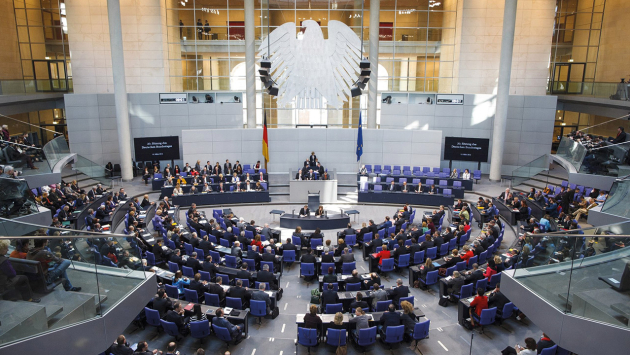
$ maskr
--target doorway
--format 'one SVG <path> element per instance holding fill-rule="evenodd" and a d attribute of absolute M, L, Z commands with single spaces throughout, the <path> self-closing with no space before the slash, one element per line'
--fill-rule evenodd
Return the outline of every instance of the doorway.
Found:
<path fill-rule="evenodd" d="M 552 94 L 581 94 L 583 91 L 583 85 L 586 67 L 586 63 L 555 63 L 553 71 L 552 91 Z"/>
<path fill-rule="evenodd" d="M 68 79 L 65 60 L 32 60 L 33 66 L 34 79 L 37 92 L 46 92 L 57 91 L 64 92 L 68 91 Z"/>

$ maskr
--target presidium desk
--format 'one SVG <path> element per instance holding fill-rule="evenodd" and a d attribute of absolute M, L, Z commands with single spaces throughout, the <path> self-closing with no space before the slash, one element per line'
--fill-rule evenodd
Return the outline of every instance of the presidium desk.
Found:
<path fill-rule="evenodd" d="M 306 204 L 308 201 L 308 196 L 309 192 L 315 194 L 319 193 L 319 197 L 320 203 L 333 203 L 337 202 L 337 190 L 338 182 L 336 178 L 336 171 L 329 172 L 330 178 L 329 180 L 296 180 L 295 177 L 298 171 L 292 170 L 289 172 L 290 176 L 290 203 L 302 203 Z"/>

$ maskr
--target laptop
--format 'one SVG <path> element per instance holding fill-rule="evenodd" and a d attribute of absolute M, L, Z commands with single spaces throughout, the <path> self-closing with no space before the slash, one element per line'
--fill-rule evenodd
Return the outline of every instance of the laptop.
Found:
<path fill-rule="evenodd" d="M 615 290 L 621 292 L 630 290 L 630 262 L 627 262 L 624 269 L 623 273 L 617 273 L 612 275 L 600 277 L 598 278 L 603 281 L 609 285 Z"/>

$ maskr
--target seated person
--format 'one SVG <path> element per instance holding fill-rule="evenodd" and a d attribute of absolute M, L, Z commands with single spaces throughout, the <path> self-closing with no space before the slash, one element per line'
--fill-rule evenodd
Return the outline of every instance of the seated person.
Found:
<path fill-rule="evenodd" d="M 48 243 L 48 239 L 34 239 L 34 248 L 30 250 L 26 258 L 26 259 L 39 261 L 42 265 L 43 270 L 46 275 L 46 283 L 50 284 L 54 282 L 58 279 L 61 279 L 63 286 L 66 291 L 72 291 L 79 292 L 82 288 L 73 286 L 70 281 L 66 271 L 71 263 L 69 260 L 59 258 L 47 249 Z"/>
<path fill-rule="evenodd" d="M 299 213 L 299 217 L 306 217 L 310 216 L 310 211 L 308 207 L 308 205 L 304 205 L 304 207 L 300 209 Z"/>
<path fill-rule="evenodd" d="M 378 327 L 380 331 L 382 339 L 384 339 L 386 333 L 387 327 L 392 326 L 396 326 L 401 325 L 401 317 L 400 313 L 396 312 L 396 308 L 393 304 L 389 304 L 387 313 L 386 311 L 381 315 L 380 324 Z"/>
<path fill-rule="evenodd" d="M 242 335 L 241 326 L 234 325 L 228 320 L 224 316 L 224 311 L 222 308 L 218 308 L 215 312 L 216 317 L 212 318 L 212 324 L 221 327 L 226 328 L 230 334 L 230 335 L 234 341 L 234 345 L 238 345 L 242 340 Z"/>
<path fill-rule="evenodd" d="M 488 308 L 488 301 L 486 296 L 484 296 L 484 288 L 477 288 L 477 294 L 473 300 L 470 304 L 469 313 L 471 323 L 474 327 L 476 321 L 473 315 L 473 311 L 475 315 L 476 315 L 477 319 L 481 316 L 482 310 Z"/>
<path fill-rule="evenodd" d="M 166 312 L 166 315 L 164 316 L 164 320 L 170 322 L 174 323 L 177 327 L 180 334 L 184 336 L 188 335 L 190 331 L 189 327 L 188 329 L 189 317 L 184 317 L 184 308 L 182 307 L 180 302 L 176 302 L 173 306 L 173 309 Z"/>

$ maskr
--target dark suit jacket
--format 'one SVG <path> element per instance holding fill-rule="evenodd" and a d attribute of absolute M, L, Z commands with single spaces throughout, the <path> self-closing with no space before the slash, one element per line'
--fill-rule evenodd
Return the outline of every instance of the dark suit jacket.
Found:
<path fill-rule="evenodd" d="M 206 292 L 208 292 L 208 286 L 203 284 L 201 281 L 191 280 L 190 282 L 189 289 L 197 291 L 199 297 L 204 296 L 202 295 Z"/>
<path fill-rule="evenodd" d="M 409 289 L 408 286 L 403 285 L 393 289 L 392 294 L 393 303 L 398 307 L 399 302 L 400 298 L 408 297 L 409 293 Z"/>
<path fill-rule="evenodd" d="M 383 332 L 385 332 L 387 327 L 390 326 L 397 326 L 401 324 L 401 316 L 399 313 L 395 312 L 391 312 L 387 311 L 382 314 L 380 322 L 383 327 Z"/>
<path fill-rule="evenodd" d="M 398 185 L 394 184 L 389 184 L 391 185 L 387 186 L 386 191 L 400 191 L 400 187 Z"/>
<path fill-rule="evenodd" d="M 359 302 L 355 300 L 355 301 L 352 302 L 350 306 L 351 309 L 355 309 L 359 307 L 361 307 L 365 312 L 369 311 L 369 307 L 366 301 L 361 301 Z"/>
<path fill-rule="evenodd" d="M 322 296 L 322 304 L 324 308 L 328 304 L 334 304 L 339 303 L 339 299 L 337 294 L 338 293 L 332 290 L 324 290 Z"/>
<path fill-rule="evenodd" d="M 278 289 L 277 285 L 275 275 L 269 271 L 259 271 L 257 274 L 257 281 L 260 282 L 269 282 L 271 288 L 274 289 Z"/>
<path fill-rule="evenodd" d="M 480 269 L 476 269 L 478 270 L 472 272 L 471 274 L 465 277 L 465 280 L 466 284 L 473 283 L 471 284 L 475 285 L 477 281 L 482 279 L 484 278 L 483 273 L 484 272 Z"/>
<path fill-rule="evenodd" d="M 192 257 L 188 257 L 188 258 L 185 263 L 185 266 L 193 268 L 194 273 L 197 273 L 201 268 L 202 270 L 202 265 L 200 261 Z"/>
<path fill-rule="evenodd" d="M 310 211 L 307 207 L 306 210 L 303 208 L 301 208 L 299 212 L 299 215 L 303 215 L 310 216 Z"/>
<path fill-rule="evenodd" d="M 234 286 L 236 287 L 231 287 L 228 291 L 227 296 L 229 297 L 236 298 L 240 298 L 244 302 L 250 299 L 251 297 L 251 293 L 244 287 L 240 287 Z"/>
<path fill-rule="evenodd" d="M 502 312 L 503 310 L 504 305 L 510 302 L 508 298 L 499 291 L 500 292 L 491 293 L 488 298 L 488 301 L 489 307 L 497 307 L 497 311 Z"/>
<path fill-rule="evenodd" d="M 120 355 L 133 355 L 134 351 L 130 348 L 125 345 L 115 344 L 114 344 L 107 350 L 107 354 Z"/>
<path fill-rule="evenodd" d="M 180 331 L 180 332 L 185 328 L 186 324 L 184 316 L 181 315 L 172 310 L 169 310 L 164 317 L 164 320 L 170 322 L 175 323 Z"/>
<path fill-rule="evenodd" d="M 211 283 L 212 284 L 208 284 L 208 293 L 218 295 L 220 300 L 223 300 L 225 297 L 225 292 L 221 286 L 217 284 Z M 225 280 L 226 282 L 228 281 L 226 280 Z"/>
<path fill-rule="evenodd" d="M 316 262 L 316 257 L 312 254 L 306 254 L 301 257 L 301 263 L 311 263 L 315 264 Z"/>

